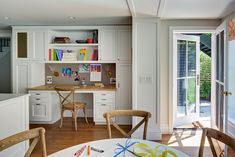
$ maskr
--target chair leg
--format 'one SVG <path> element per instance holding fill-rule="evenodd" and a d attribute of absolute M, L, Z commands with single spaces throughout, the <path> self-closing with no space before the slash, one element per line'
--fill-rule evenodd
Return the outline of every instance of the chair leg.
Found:
<path fill-rule="evenodd" d="M 61 114 L 60 127 L 61 128 L 62 128 L 63 120 L 63 114 L 64 110 L 62 110 Z"/>
<path fill-rule="evenodd" d="M 86 110 L 84 106 L 83 110 L 86 123 L 88 124 L 87 116 L 86 115 L 86 111 L 85 113 Z"/>
<path fill-rule="evenodd" d="M 75 129 L 77 132 L 77 115 L 76 111 L 72 112 L 74 113 L 74 117 L 75 123 L 74 121 L 75 125 Z"/>

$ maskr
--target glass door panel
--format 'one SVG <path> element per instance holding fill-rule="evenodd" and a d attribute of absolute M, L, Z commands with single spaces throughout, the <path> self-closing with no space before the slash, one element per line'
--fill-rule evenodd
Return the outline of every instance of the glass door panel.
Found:
<path fill-rule="evenodd" d="M 188 123 L 193 121 L 199 117 L 199 87 L 197 83 L 197 82 L 199 78 L 199 59 L 198 57 L 200 52 L 199 47 L 199 37 L 195 36 L 189 36 L 183 35 L 179 34 L 181 35 L 176 35 L 176 45 L 175 49 L 177 49 L 177 62 L 176 60 L 177 65 L 176 74 L 177 74 L 176 79 L 177 87 L 175 95 L 176 101 L 177 102 L 176 107 L 176 117 L 174 121 L 174 126 L 180 125 L 184 123 Z"/>
<path fill-rule="evenodd" d="M 27 58 L 27 33 L 25 32 L 18 32 L 17 35 L 17 58 Z"/>

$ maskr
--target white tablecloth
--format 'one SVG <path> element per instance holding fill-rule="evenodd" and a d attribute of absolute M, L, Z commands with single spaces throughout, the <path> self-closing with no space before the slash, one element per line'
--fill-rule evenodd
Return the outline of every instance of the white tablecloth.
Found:
<path fill-rule="evenodd" d="M 124 148 L 127 143 L 127 139 L 129 143 L 129 144 L 135 142 L 143 143 L 147 144 L 150 148 L 154 149 L 157 146 L 162 144 L 159 143 L 145 140 L 135 139 L 118 138 L 116 139 L 107 139 L 103 140 L 93 141 L 86 143 L 73 146 L 57 152 L 48 156 L 49 157 L 75 157 L 75 153 L 84 146 L 86 145 L 86 147 L 80 157 L 88 157 L 88 156 L 87 149 L 89 144 L 90 146 L 100 150 L 104 150 L 104 152 L 102 153 L 95 151 L 91 150 L 90 152 L 90 156 L 89 157 L 115 157 L 115 154 L 116 156 L 117 157 L 134 157 L 136 156 L 128 151 L 125 151 L 125 155 L 124 156 L 124 151 L 122 152 L 118 155 L 117 154 L 118 153 L 121 151 L 120 146 L 121 144 Z M 168 149 L 166 150 L 171 150 L 179 157 L 189 157 L 189 156 L 182 152 L 170 147 L 164 145 L 164 147 L 159 147 L 160 151 L 162 148 L 163 150 Z M 135 144 L 128 148 L 131 152 L 132 151 Z M 172 157 L 170 154 L 169 157 Z M 119 146 L 116 144 L 120 144 Z"/>

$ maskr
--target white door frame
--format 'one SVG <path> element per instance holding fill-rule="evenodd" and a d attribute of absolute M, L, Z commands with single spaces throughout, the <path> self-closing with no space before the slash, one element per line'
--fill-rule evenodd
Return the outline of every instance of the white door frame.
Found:
<path fill-rule="evenodd" d="M 172 133 L 173 131 L 173 123 L 174 119 L 173 112 L 173 74 L 173 37 L 173 33 L 212 33 L 212 45 L 211 49 L 212 63 L 212 68 L 214 63 L 215 62 L 213 62 L 215 49 L 214 45 L 215 41 L 215 31 L 217 27 L 203 27 L 197 26 L 199 27 L 191 26 L 179 26 L 175 27 L 170 27 L 169 30 L 169 118 L 169 133 Z M 212 69 L 211 80 L 214 80 L 215 69 L 213 67 Z M 213 93 L 214 89 L 214 85 L 211 86 L 211 90 Z M 214 104 L 213 98 L 211 101 L 211 104 Z"/>
<path fill-rule="evenodd" d="M 194 120 L 199 118 L 199 104 L 200 100 L 199 99 L 200 91 L 198 83 L 199 80 L 198 79 L 200 75 L 200 62 L 199 58 L 200 54 L 200 37 L 198 36 L 188 35 L 184 35 L 180 33 L 174 33 L 173 40 L 173 81 L 174 81 L 173 86 L 173 104 L 174 102 L 173 109 L 173 117 L 174 115 L 173 121 L 174 126 L 181 125 L 182 123 L 194 121 Z M 178 40 L 192 41 L 196 42 L 196 65 L 196 72 L 195 76 L 187 76 L 187 73 L 185 77 L 195 77 L 196 84 L 195 89 L 196 89 L 195 94 L 196 98 L 195 102 L 196 108 L 196 113 L 188 115 L 186 114 L 185 116 L 181 117 L 177 117 L 177 104 L 178 94 L 177 90 L 178 86 L 177 85 L 177 81 L 179 76 L 177 74 L 177 65 L 178 61 L 177 56 L 178 56 L 177 43 Z M 188 105 L 189 104 L 186 104 L 186 109 Z"/>

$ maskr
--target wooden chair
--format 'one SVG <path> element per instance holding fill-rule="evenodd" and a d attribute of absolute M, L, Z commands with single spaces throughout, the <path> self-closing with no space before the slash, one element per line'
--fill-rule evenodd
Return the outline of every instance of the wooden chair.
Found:
<path fill-rule="evenodd" d="M 86 111 L 85 111 L 87 106 L 85 102 L 75 102 L 74 99 L 74 93 L 75 89 L 73 88 L 68 88 L 57 87 L 53 88 L 55 89 L 59 96 L 60 101 L 61 115 L 61 119 L 60 128 L 62 127 L 63 121 L 63 114 L 65 110 L 68 110 L 72 112 L 72 117 L 74 118 L 75 124 L 75 129 L 77 132 L 77 112 L 79 109 L 83 109 L 84 114 L 86 123 L 88 123 L 88 121 L 86 115 Z"/>
<path fill-rule="evenodd" d="M 46 157 L 47 155 L 46 149 L 45 134 L 45 129 L 41 127 L 37 128 L 24 131 L 6 138 L 2 140 L 0 140 L 0 151 L 2 151 L 14 145 L 27 140 L 33 139 L 24 157 L 30 157 L 31 154 L 37 143 L 41 140 L 42 152 L 42 157 Z"/>
<path fill-rule="evenodd" d="M 147 130 L 148 120 L 151 116 L 151 113 L 145 111 L 135 110 L 113 110 L 115 111 L 108 112 L 103 114 L 103 117 L 106 118 L 107 129 L 109 138 L 111 138 L 111 125 L 110 127 L 111 123 L 124 137 L 129 138 L 130 138 L 133 133 L 144 123 L 145 123 L 144 126 L 143 139 L 146 139 Z M 113 117 L 117 117 L 115 116 L 130 116 L 143 117 L 143 119 L 134 127 L 127 133 L 116 123 L 112 120 Z"/>
<path fill-rule="evenodd" d="M 212 140 L 213 139 L 217 140 L 223 143 L 228 146 L 232 149 L 235 150 L 235 139 L 224 133 L 214 129 L 210 128 L 203 128 L 202 139 L 201 137 L 201 142 L 199 150 L 199 157 L 203 157 L 204 145 L 206 137 L 207 137 L 209 143 L 213 156 L 214 157 L 220 157 L 224 155 L 224 151 L 223 150 L 217 155 L 215 147 Z"/>

